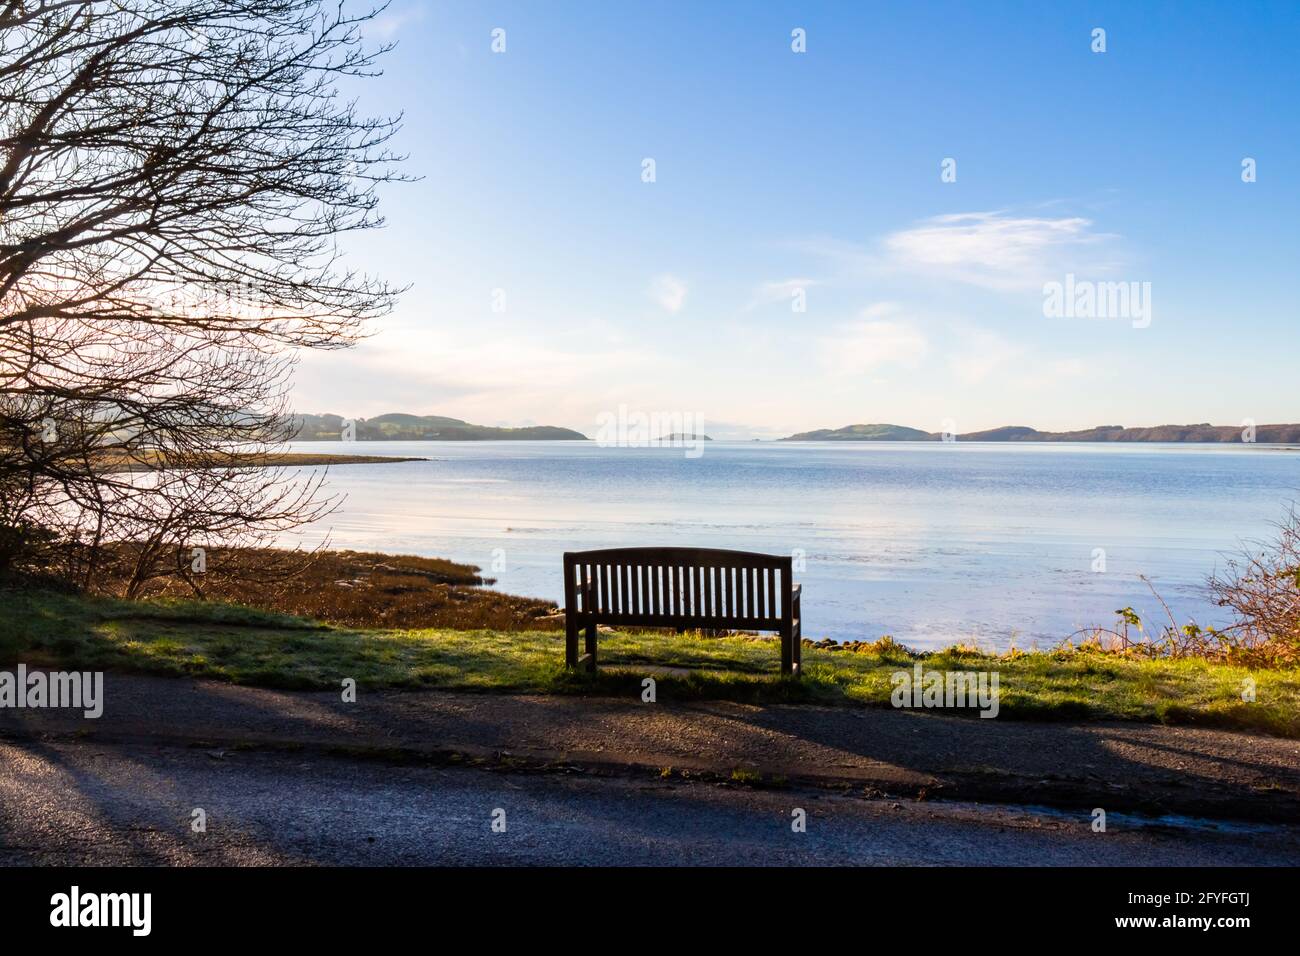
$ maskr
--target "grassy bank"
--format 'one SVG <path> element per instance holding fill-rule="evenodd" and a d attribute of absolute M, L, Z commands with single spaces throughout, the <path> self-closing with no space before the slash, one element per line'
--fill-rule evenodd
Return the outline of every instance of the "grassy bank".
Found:
<path fill-rule="evenodd" d="M 104 669 L 207 678 L 279 688 L 337 689 L 345 676 L 355 678 L 360 686 L 549 693 L 639 695 L 644 675 L 657 677 L 659 700 L 722 699 L 761 702 L 806 702 L 850 706 L 889 706 L 892 674 L 921 660 L 925 669 L 999 672 L 1000 718 L 1056 720 L 1115 719 L 1208 725 L 1300 737 L 1300 668 L 1258 670 L 1201 660 L 1137 660 L 1090 651 L 988 655 L 961 649 L 919 656 L 887 641 L 853 652 L 805 648 L 803 680 L 781 680 L 775 676 L 777 653 L 774 641 L 742 637 L 719 638 L 653 633 L 612 633 L 601 636 L 602 672 L 593 678 L 564 670 L 562 632 L 533 630 L 374 629 L 321 625 L 303 618 L 229 605 L 168 599 L 133 602 L 35 592 L 0 592 L 0 667 L 16 663 L 70 669 Z M 1244 702 L 1240 695 L 1247 676 L 1255 680 L 1256 702 Z"/>

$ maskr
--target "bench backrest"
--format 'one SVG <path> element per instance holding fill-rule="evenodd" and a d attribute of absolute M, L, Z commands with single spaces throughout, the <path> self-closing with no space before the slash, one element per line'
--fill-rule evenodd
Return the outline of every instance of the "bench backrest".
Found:
<path fill-rule="evenodd" d="M 738 551 L 685 548 L 646 548 L 638 549 L 612 549 L 564 553 L 566 607 L 584 621 L 635 626 L 777 630 L 791 621 L 792 557 Z"/>

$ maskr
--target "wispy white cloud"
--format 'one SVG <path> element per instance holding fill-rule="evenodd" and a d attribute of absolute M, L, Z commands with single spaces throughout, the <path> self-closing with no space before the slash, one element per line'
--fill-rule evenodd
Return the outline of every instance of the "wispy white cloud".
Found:
<path fill-rule="evenodd" d="M 370 21 L 366 31 L 383 41 L 388 41 L 399 38 L 405 27 L 422 20 L 426 14 L 422 4 L 409 4 L 401 7 L 390 7 Z"/>
<path fill-rule="evenodd" d="M 901 310 L 895 303 L 879 303 L 863 311 L 857 320 L 840 324 L 818 341 L 818 352 L 822 365 L 828 374 L 838 377 L 864 376 L 889 366 L 916 367 L 929 351 L 929 344 L 923 333 L 911 323 L 900 317 Z"/>
<path fill-rule="evenodd" d="M 981 385 L 993 379 L 1002 390 L 1033 391 L 1061 386 L 1065 381 L 1073 381 L 1088 375 L 1088 364 L 1077 358 L 1053 358 L 1027 343 L 1013 340 L 991 329 L 966 326 L 957 326 L 950 329 L 947 340 L 952 344 L 945 361 L 955 382 L 967 386 Z"/>
<path fill-rule="evenodd" d="M 1010 367 L 1020 362 L 1028 351 L 1024 344 L 1011 341 L 994 331 L 978 328 L 962 328 L 954 331 L 951 337 L 952 347 L 947 360 L 950 372 L 957 381 L 965 385 L 973 385 L 982 383 L 995 373 L 1003 376 Z"/>
<path fill-rule="evenodd" d="M 1093 222 L 1083 217 L 1016 217 L 997 212 L 978 212 L 935 216 L 912 228 L 889 234 L 883 243 L 887 263 L 907 271 L 996 290 L 1011 291 L 1041 288 L 1042 283 L 1066 270 L 1083 271 L 1101 267 L 1102 245 L 1116 237 L 1092 231 Z"/>
<path fill-rule="evenodd" d="M 299 369 L 296 394 L 299 411 L 335 410 L 360 416 L 395 410 L 449 414 L 482 424 L 526 414 L 550 424 L 567 424 L 587 431 L 592 419 L 590 406 L 602 407 L 619 399 L 626 384 L 651 380 L 653 369 L 663 367 L 663 357 L 643 348 L 598 342 L 591 349 L 576 350 L 503 327 L 496 336 L 473 337 L 426 329 L 393 330 L 344 352 L 304 352 Z M 382 403 L 374 401 L 375 383 L 382 382 Z"/>
<path fill-rule="evenodd" d="M 999 211 L 948 214 L 925 219 L 911 227 L 890 233 L 868 245 L 825 237 L 796 242 L 795 249 L 827 261 L 842 274 L 859 278 L 896 278 L 912 276 L 930 281 L 950 281 L 998 291 L 1040 291 L 1043 283 L 1071 271 L 1080 274 L 1106 274 L 1117 268 L 1116 235 L 1096 231 L 1092 220 L 1078 216 L 1054 217 L 1014 215 Z"/>
<path fill-rule="evenodd" d="M 819 284 L 819 280 L 808 278 L 793 278 L 782 280 L 770 280 L 759 284 L 754 290 L 749 303 L 745 306 L 745 311 L 778 302 L 789 304 L 792 300 L 795 293 L 801 290 L 805 291 Z"/>
<path fill-rule="evenodd" d="M 688 290 L 685 282 L 670 274 L 664 274 L 654 278 L 651 283 L 649 293 L 651 299 L 667 312 L 678 313 L 684 305 Z"/>

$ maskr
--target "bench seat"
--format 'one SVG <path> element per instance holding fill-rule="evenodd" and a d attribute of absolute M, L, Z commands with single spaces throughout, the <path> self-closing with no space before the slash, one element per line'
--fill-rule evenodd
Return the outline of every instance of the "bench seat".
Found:
<path fill-rule="evenodd" d="M 792 581 L 792 557 L 729 550 L 682 548 L 623 548 L 564 553 L 567 665 L 595 672 L 597 660 L 597 627 L 601 624 L 626 628 L 718 629 L 777 632 L 781 638 L 781 674 L 798 675 L 801 662 L 801 586 Z M 583 653 L 579 654 L 579 633 L 586 635 Z"/>

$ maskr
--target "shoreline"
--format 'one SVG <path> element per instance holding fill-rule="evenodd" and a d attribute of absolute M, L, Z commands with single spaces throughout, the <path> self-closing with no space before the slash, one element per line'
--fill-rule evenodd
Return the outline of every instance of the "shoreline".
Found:
<path fill-rule="evenodd" d="M 405 456 L 284 452 L 214 457 L 185 467 L 209 469 L 238 468 L 306 467 L 341 465 L 397 463 L 434 460 L 424 456 Z M 110 463 L 106 470 L 110 473 L 160 471 L 170 467 L 164 458 L 160 457 L 153 461 L 135 461 Z"/>

